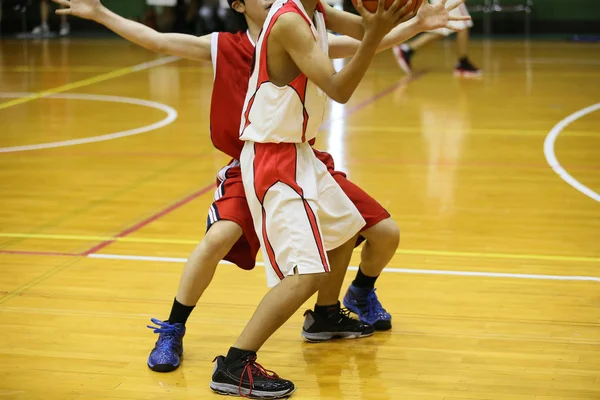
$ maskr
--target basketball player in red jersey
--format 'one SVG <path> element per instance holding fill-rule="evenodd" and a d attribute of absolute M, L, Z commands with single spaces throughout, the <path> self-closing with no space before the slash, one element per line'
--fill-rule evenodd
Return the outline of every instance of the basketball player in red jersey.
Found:
<path fill-rule="evenodd" d="M 252 0 L 233 2 L 233 8 L 243 14 L 248 22 L 248 31 L 235 34 L 219 33 L 198 38 L 179 34 L 160 34 L 144 26 L 117 16 L 104 9 L 97 0 L 75 0 L 61 3 L 70 7 L 69 13 L 85 18 L 97 20 L 128 39 L 149 49 L 198 60 L 212 60 L 215 67 L 215 83 L 211 116 L 211 136 L 216 147 L 237 159 L 242 146 L 237 133 L 239 121 L 231 117 L 236 105 L 241 110 L 250 70 L 254 42 L 266 15 L 269 3 Z M 245 269 L 252 269 L 259 241 L 254 234 L 241 183 L 239 167 L 235 160 L 219 173 L 219 187 L 215 194 L 215 202 L 209 211 L 209 230 L 203 242 L 195 249 L 186 265 L 177 296 L 168 322 L 160 323 L 160 338 L 148 361 L 150 367 L 158 371 L 172 370 L 178 367 L 182 350 L 182 338 L 185 331 L 185 322 L 194 306 L 212 278 L 218 262 L 224 257 Z M 354 284 L 366 280 L 366 292 L 373 298 L 372 286 L 376 277 L 392 256 L 397 246 L 398 229 L 378 203 L 348 181 L 342 173 L 333 172 L 333 161 L 327 153 L 317 152 L 318 157 L 326 164 L 336 180 L 355 203 L 367 222 L 367 228 L 360 235 L 368 238 L 362 254 L 362 265 Z M 382 42 L 382 49 L 403 41 L 420 31 L 445 25 L 447 10 L 424 6 L 414 20 L 394 29 Z M 358 41 L 342 36 L 331 36 L 330 41 L 330 57 L 340 58 L 352 55 L 358 46 Z M 327 332 L 304 330 L 302 334 L 317 340 L 344 333 L 334 327 Z M 319 292 L 318 304 L 329 304 L 326 296 Z M 347 322 L 345 329 L 363 329 L 361 334 L 369 331 Z M 337 303 L 340 281 L 333 301 Z M 324 325 L 328 325 L 328 318 L 320 318 Z M 227 110 L 224 118 L 218 111 Z M 364 288 L 356 284 L 355 290 Z"/>

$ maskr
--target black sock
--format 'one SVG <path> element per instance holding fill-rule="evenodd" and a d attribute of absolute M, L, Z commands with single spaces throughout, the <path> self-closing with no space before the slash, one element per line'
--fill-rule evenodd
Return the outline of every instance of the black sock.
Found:
<path fill-rule="evenodd" d="M 245 354 L 250 353 L 256 354 L 255 353 L 248 350 L 243 350 L 238 348 L 232 347 L 231 346 L 226 357 L 225 358 L 225 365 L 229 365 L 238 360 L 242 358 Z"/>
<path fill-rule="evenodd" d="M 339 311 L 341 306 L 339 300 L 336 304 L 330 305 L 324 305 L 322 306 L 315 304 L 314 313 L 324 318 L 328 318 L 329 316 L 333 314 L 337 314 Z"/>
<path fill-rule="evenodd" d="M 186 306 L 180 303 L 175 299 L 174 301 L 168 321 L 172 324 L 179 323 L 185 324 L 195 306 Z"/>
<path fill-rule="evenodd" d="M 466 56 L 461 58 L 460 57 L 459 62 L 461 65 L 466 63 L 468 59 Z"/>
<path fill-rule="evenodd" d="M 373 289 L 378 276 L 372 277 L 365 275 L 362 271 L 360 267 L 355 278 L 353 282 L 351 283 L 356 287 L 357 287 L 365 289 Z"/>

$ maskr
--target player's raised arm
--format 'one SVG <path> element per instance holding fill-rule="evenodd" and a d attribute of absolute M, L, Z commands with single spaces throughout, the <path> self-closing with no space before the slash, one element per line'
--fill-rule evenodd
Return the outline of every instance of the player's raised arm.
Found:
<path fill-rule="evenodd" d="M 124 18 L 114 13 L 102 5 L 100 0 L 52 0 L 56 3 L 67 8 L 57 10 L 56 14 L 67 14 L 94 21 L 99 23 L 126 39 L 151 51 L 159 53 L 164 53 L 190 59 L 211 61 L 211 39 L 210 35 L 199 37 L 191 35 L 168 33 L 160 33 L 142 24 Z"/>
<path fill-rule="evenodd" d="M 384 10 L 384 0 L 379 0 L 379 8 L 375 13 L 371 13 L 364 9 L 360 0 L 357 7 L 363 18 L 365 29 L 364 37 L 354 57 L 340 72 L 336 72 L 328 56 L 324 53 L 315 40 L 309 27 L 303 17 L 294 13 L 287 13 L 279 17 L 272 29 L 270 35 L 290 56 L 296 65 L 309 79 L 323 90 L 329 97 L 338 102 L 343 103 L 348 101 L 362 79 L 372 59 L 381 40 L 393 27 L 397 25 L 402 17 L 400 10 L 400 2 L 397 0 L 388 10 Z"/>
<path fill-rule="evenodd" d="M 379 52 L 387 49 L 404 42 L 420 32 L 444 28 L 454 29 L 449 21 L 460 21 L 469 20 L 471 16 L 450 16 L 449 12 L 465 2 L 464 0 L 456 1 L 451 4 L 447 4 L 446 0 L 433 5 L 426 1 L 420 7 L 416 16 L 410 20 L 399 25 L 383 38 L 377 50 Z M 358 49 L 361 41 L 345 36 L 337 36 L 329 34 L 329 52 L 330 58 L 345 58 L 353 56 Z"/>

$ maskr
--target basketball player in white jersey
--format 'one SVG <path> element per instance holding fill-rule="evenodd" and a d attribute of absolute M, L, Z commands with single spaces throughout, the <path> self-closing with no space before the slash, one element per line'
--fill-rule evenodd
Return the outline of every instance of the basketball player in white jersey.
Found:
<path fill-rule="evenodd" d="M 376 13 L 366 11 L 359 0 L 357 8 L 363 18 L 332 9 L 316 0 L 278 0 L 273 4 L 256 45 L 253 70 L 246 97 L 240 128 L 240 137 L 245 143 L 240 159 L 244 189 L 264 257 L 268 284 L 273 287 L 262 300 L 252 318 L 226 357 L 218 356 L 210 387 L 218 393 L 274 398 L 288 396 L 296 389 L 292 382 L 281 378 L 256 364 L 256 353 L 265 341 L 323 284 L 324 275 L 331 270 L 326 251 L 353 245 L 354 238 L 365 223 L 360 213 L 316 157 L 308 142 L 315 137 L 322 120 L 328 96 L 340 103 L 347 102 L 362 79 L 383 37 L 401 20 L 400 0 L 384 11 L 384 0 L 380 0 Z M 326 18 L 330 29 L 362 41 L 355 55 L 340 72 L 336 72 L 328 56 Z"/>
<path fill-rule="evenodd" d="M 456 41 L 457 61 L 454 71 L 454 75 L 458 77 L 471 78 L 478 78 L 482 76 L 482 71 L 473 64 L 468 57 L 469 35 L 469 30 L 473 25 L 472 20 L 456 21 L 450 22 L 450 28 L 444 27 L 426 32 L 403 44 L 393 47 L 393 53 L 399 66 L 407 73 L 412 73 L 411 60 L 415 53 L 422 48 L 428 45 L 452 34 L 456 32 Z M 461 4 L 449 12 L 451 16 L 469 16 L 468 10 L 465 4 Z M 439 3 L 439 0 L 429 0 L 432 4 Z"/>

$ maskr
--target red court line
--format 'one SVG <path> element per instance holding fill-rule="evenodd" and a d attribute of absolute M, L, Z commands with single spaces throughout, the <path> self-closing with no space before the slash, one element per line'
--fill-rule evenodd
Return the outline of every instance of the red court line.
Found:
<path fill-rule="evenodd" d="M 133 233 L 164 216 L 186 204 L 215 188 L 215 184 L 211 184 L 174 203 L 169 206 L 134 225 L 126 229 L 114 236 L 115 239 L 125 237 L 132 233 Z M 86 256 L 90 254 L 95 253 L 113 243 L 116 240 L 107 240 L 81 253 L 81 255 Z"/>
<path fill-rule="evenodd" d="M 32 251 L 10 250 L 0 250 L 0 254 L 13 254 L 28 255 L 51 256 L 81 256 L 82 254 L 73 253 L 51 252 Z"/>

